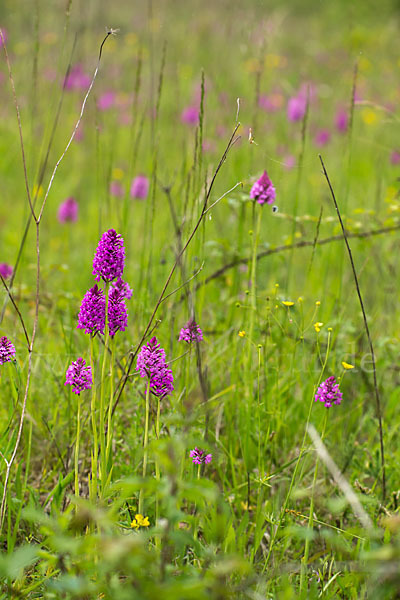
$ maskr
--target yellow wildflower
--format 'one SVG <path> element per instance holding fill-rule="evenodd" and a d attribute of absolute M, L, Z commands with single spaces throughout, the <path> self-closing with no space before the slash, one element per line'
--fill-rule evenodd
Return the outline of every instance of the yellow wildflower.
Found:
<path fill-rule="evenodd" d="M 343 363 L 341 363 L 344 369 L 349 370 L 353 369 L 354 367 L 355 366 L 350 364 L 343 361 L 341 362 Z"/>
<path fill-rule="evenodd" d="M 370 125 L 376 123 L 378 119 L 378 116 L 376 112 L 370 108 L 366 108 L 361 111 L 362 120 L 363 120 L 365 124 Z"/>
<path fill-rule="evenodd" d="M 43 187 L 40 185 L 39 187 L 36 183 L 33 187 L 32 194 L 33 197 L 36 197 L 41 198 L 43 195 Z"/>
<path fill-rule="evenodd" d="M 243 337 L 241 338 L 245 337 L 246 333 L 244 330 L 242 330 L 238 332 L 239 337 Z"/>
<path fill-rule="evenodd" d="M 285 306 L 290 307 L 294 305 L 294 302 L 290 301 L 282 301 L 282 304 Z"/>
<path fill-rule="evenodd" d="M 124 175 L 124 171 L 121 168 L 115 167 L 112 172 L 112 178 L 115 179 L 121 180 L 122 179 Z"/>
<path fill-rule="evenodd" d="M 149 527 L 150 523 L 148 517 L 144 517 L 140 514 L 136 514 L 134 519 L 131 523 L 131 528 L 139 529 L 139 527 Z"/>
<path fill-rule="evenodd" d="M 314 328 L 317 333 L 320 332 L 321 328 L 324 324 L 321 322 L 318 322 L 314 323 Z"/>

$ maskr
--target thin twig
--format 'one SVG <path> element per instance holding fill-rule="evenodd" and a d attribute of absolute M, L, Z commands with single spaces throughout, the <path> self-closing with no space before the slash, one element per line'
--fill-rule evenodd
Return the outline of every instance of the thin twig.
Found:
<path fill-rule="evenodd" d="M 56 173 L 59 166 L 67 152 L 75 136 L 81 122 L 88 98 L 92 89 L 98 73 L 100 65 L 103 47 L 109 36 L 115 34 L 117 30 L 109 29 L 100 46 L 98 59 L 96 67 L 91 81 L 81 106 L 80 114 L 70 138 L 62 154 L 55 165 L 41 206 L 39 214 L 36 221 L 40 222 L 47 199 Z"/>
<path fill-rule="evenodd" d="M 127 369 L 123 375 L 117 387 L 116 399 L 113 406 L 112 414 L 114 414 L 119 402 L 125 386 L 128 380 L 131 368 L 142 344 L 152 324 L 156 314 L 162 302 L 168 286 L 177 267 L 183 255 L 196 233 L 205 215 L 209 198 L 216 178 L 221 168 L 225 161 L 230 148 L 234 145 L 238 138 L 234 138 L 241 123 L 237 123 L 222 156 L 214 173 L 208 188 L 200 215 L 192 231 L 183 247 L 176 257 L 172 267 L 168 275 L 150 318 L 138 345 L 130 358 Z"/>
<path fill-rule="evenodd" d="M 6 461 L 6 471 L 0 508 L 0 533 L 3 528 L 5 513 L 8 485 L 11 469 L 18 450 L 22 434 L 26 411 L 26 408 L 32 370 L 32 358 L 38 325 L 40 293 L 40 224 L 47 198 L 51 188 L 58 167 L 72 142 L 83 115 L 86 103 L 99 69 L 102 50 L 105 42 L 111 34 L 116 33 L 112 30 L 108 30 L 106 35 L 100 46 L 98 62 L 93 76 L 83 102 L 77 123 L 64 151 L 57 162 L 50 179 L 44 199 L 38 216 L 36 217 L 32 204 L 27 176 L 25 154 L 22 132 L 18 101 L 16 96 L 14 83 L 2 32 L 0 29 L 0 33 L 6 55 L 7 62 L 17 116 L 20 138 L 20 143 L 23 162 L 26 191 L 33 218 L 36 225 L 36 287 L 35 314 L 32 333 L 28 349 L 29 355 L 28 372 L 16 441 L 9 461 Z"/>
<path fill-rule="evenodd" d="M 75 38 L 69 61 L 64 78 L 64 83 L 53 125 L 46 151 L 46 154 L 40 170 L 36 188 L 33 198 L 33 207 L 35 208 L 38 196 L 46 170 L 51 148 L 54 140 L 57 127 L 65 94 L 65 85 L 71 69 L 72 59 L 76 43 L 76 36 Z M 9 284 L 10 289 L 12 288 L 18 269 L 22 254 L 28 235 L 33 216 L 30 211 L 25 227 L 24 232 L 21 239 Z M 3 306 L 0 317 L 0 323 L 2 322 L 7 304 L 7 299 Z"/>
<path fill-rule="evenodd" d="M 181 289 L 187 286 L 189 282 L 196 278 L 199 273 L 203 270 L 204 266 L 204 261 L 203 261 L 198 270 L 188 279 L 182 284 L 171 292 L 165 296 L 163 298 L 161 302 L 163 302 L 173 295 Z"/>
<path fill-rule="evenodd" d="M 0 278 L 3 285 L 17 313 L 21 323 L 24 332 L 28 347 L 28 350 L 30 347 L 30 341 L 25 324 L 24 320 L 21 313 L 5 280 L 1 274 L 0 273 Z"/>
<path fill-rule="evenodd" d="M 17 100 L 14 81 L 6 45 L 2 30 L 0 28 L 0 35 L 2 42 L 8 70 L 12 91 L 14 104 L 16 112 L 18 125 L 18 129 L 19 133 L 23 167 L 26 192 L 31 212 L 34 219 L 36 219 L 29 188 L 29 186 L 25 154 L 22 131 L 21 119 L 20 114 L 19 106 Z"/>
<path fill-rule="evenodd" d="M 318 155 L 322 166 L 323 172 L 328 184 L 332 198 L 342 230 L 343 236 L 347 248 L 355 283 L 356 289 L 362 311 L 365 329 L 367 335 L 372 361 L 374 385 L 376 404 L 376 409 L 379 426 L 380 450 L 381 457 L 382 479 L 382 502 L 385 503 L 386 491 L 385 460 L 384 452 L 383 429 L 383 422 L 381 405 L 379 391 L 377 381 L 375 357 L 374 350 L 370 334 L 366 313 L 365 311 L 358 279 L 347 235 L 336 199 L 335 194 L 328 175 L 321 155 Z"/>
<path fill-rule="evenodd" d="M 305 240 L 291 244 L 281 245 L 261 252 L 257 254 L 257 260 L 275 254 L 294 249 L 309 247 L 313 247 L 315 242 L 318 245 L 325 245 L 332 242 L 343 241 L 343 235 L 336 235 L 325 238 L 309 241 Z M 227 271 L 241 264 L 246 264 L 251 261 L 251 257 L 244 257 L 242 258 L 237 258 L 224 265 L 210 275 L 203 281 L 198 283 L 196 289 L 223 275 Z M 398 231 L 400 228 L 400 224 L 394 226 L 371 230 L 364 232 L 347 232 L 347 238 L 357 238 L 361 239 Z"/>

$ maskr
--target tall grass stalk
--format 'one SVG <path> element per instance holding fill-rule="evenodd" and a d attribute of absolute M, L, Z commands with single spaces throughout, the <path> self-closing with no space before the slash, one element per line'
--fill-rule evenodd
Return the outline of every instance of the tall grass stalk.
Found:
<path fill-rule="evenodd" d="M 150 411 L 150 377 L 148 379 L 145 397 L 145 423 L 143 445 L 143 459 L 142 474 L 144 480 L 147 473 L 148 449 L 149 423 Z M 139 493 L 138 513 L 144 515 L 144 489 L 142 486 Z"/>
<path fill-rule="evenodd" d="M 378 427 L 380 446 L 381 472 L 382 494 L 382 501 L 384 504 L 386 497 L 386 481 L 385 458 L 383 430 L 383 417 L 377 378 L 376 365 L 374 349 L 370 333 L 366 314 L 359 284 L 356 270 L 346 231 L 343 222 L 339 208 L 333 188 L 327 172 L 321 155 L 319 155 L 320 162 L 329 188 L 336 212 L 341 227 L 351 266 L 352 271 L 357 294 L 362 312 L 365 330 L 370 350 L 372 363 L 376 410 L 376 414 L 378 421 Z"/>

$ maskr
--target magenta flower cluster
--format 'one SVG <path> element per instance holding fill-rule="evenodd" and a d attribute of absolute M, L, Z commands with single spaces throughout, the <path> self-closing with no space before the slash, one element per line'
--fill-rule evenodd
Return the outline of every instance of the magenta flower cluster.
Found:
<path fill-rule="evenodd" d="M 105 296 L 103 290 L 96 285 L 87 291 L 82 301 L 78 317 L 78 323 L 77 328 L 84 329 L 85 334 L 89 334 L 94 336 L 98 332 L 104 335 L 105 321 Z"/>
<path fill-rule="evenodd" d="M 260 178 L 255 182 L 251 189 L 250 194 L 250 198 L 255 199 L 258 203 L 262 205 L 266 203 L 270 204 L 274 203 L 276 197 L 276 193 L 275 188 L 272 183 L 266 171 L 264 171 Z"/>
<path fill-rule="evenodd" d="M 128 284 L 121 277 L 124 268 L 125 254 L 123 238 L 112 229 L 103 234 L 98 245 L 93 262 L 93 272 L 96 276 L 96 280 L 102 279 L 107 282 L 111 282 L 108 297 L 108 314 L 109 334 L 112 338 L 118 330 L 124 331 L 127 326 L 127 312 L 125 300 L 132 298 L 132 291 Z M 105 327 L 106 299 L 104 291 L 97 284 L 85 293 L 78 316 L 78 328 L 93 336 L 99 333 L 104 334 Z"/>
<path fill-rule="evenodd" d="M 206 451 L 195 447 L 194 449 L 190 451 L 190 457 L 192 458 L 192 462 L 195 464 L 199 465 L 204 464 L 208 464 L 211 462 L 212 458 L 212 454 L 206 454 Z"/>
<path fill-rule="evenodd" d="M 106 282 L 110 282 L 122 275 L 124 268 L 125 258 L 124 241 L 121 235 L 117 233 L 114 229 L 110 229 L 103 234 L 100 240 L 96 250 L 93 262 L 93 272 L 96 281 L 102 279 Z"/>
<path fill-rule="evenodd" d="M 117 280 L 112 282 L 111 285 L 111 290 L 116 289 L 122 294 L 123 298 L 127 299 L 128 300 L 132 298 L 133 292 L 128 283 L 124 281 L 120 276 Z"/>
<path fill-rule="evenodd" d="M 195 341 L 199 342 L 203 340 L 203 335 L 202 331 L 194 319 L 190 319 L 184 328 L 182 328 L 179 335 L 179 341 L 184 341 L 190 344 Z"/>
<path fill-rule="evenodd" d="M 64 385 L 71 385 L 74 393 L 78 395 L 86 389 L 90 389 L 93 383 L 92 370 L 90 365 L 86 365 L 84 360 L 81 356 L 69 366 L 66 372 L 66 380 Z"/>
<path fill-rule="evenodd" d="M 130 194 L 132 198 L 141 199 L 146 199 L 149 189 L 149 182 L 148 178 L 144 175 L 137 175 L 132 181 L 130 189 Z"/>
<path fill-rule="evenodd" d="M 13 267 L 6 263 L 0 263 L 0 273 L 5 280 L 11 277 L 13 273 Z"/>
<path fill-rule="evenodd" d="M 88 88 L 91 80 L 89 75 L 84 72 L 81 64 L 75 64 L 70 70 L 64 81 L 64 88 L 67 90 L 80 90 Z"/>
<path fill-rule="evenodd" d="M 10 342 L 6 336 L 2 336 L 0 339 L 0 365 L 13 360 L 15 356 L 16 352 L 14 345 Z"/>
<path fill-rule="evenodd" d="M 60 223 L 72 222 L 76 222 L 78 217 L 78 203 L 73 197 L 69 197 L 63 202 L 59 206 L 57 216 Z"/>
<path fill-rule="evenodd" d="M 342 393 L 339 389 L 339 384 L 337 384 L 334 376 L 331 376 L 322 383 L 319 387 L 315 396 L 315 401 L 319 401 L 324 403 L 325 407 L 330 408 L 333 404 L 340 405 L 342 398 Z"/>
<path fill-rule="evenodd" d="M 124 291 L 115 287 L 115 288 L 110 289 L 109 295 L 108 306 L 109 334 L 112 338 L 118 330 L 125 331 L 127 324 L 127 314 Z"/>
<path fill-rule="evenodd" d="M 153 337 L 148 344 L 143 346 L 138 354 L 137 363 L 137 369 L 142 377 L 148 378 L 150 383 L 150 390 L 156 397 L 164 397 L 173 392 L 173 375 L 165 360 L 165 352 L 158 342 L 156 337 Z"/>

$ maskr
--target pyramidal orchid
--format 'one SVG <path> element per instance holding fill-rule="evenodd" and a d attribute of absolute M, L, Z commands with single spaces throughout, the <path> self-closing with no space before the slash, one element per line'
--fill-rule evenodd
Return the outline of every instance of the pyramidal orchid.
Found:
<path fill-rule="evenodd" d="M 105 323 L 105 296 L 103 290 L 96 285 L 88 290 L 83 299 L 80 308 L 78 316 L 78 323 L 77 328 L 84 329 L 86 334 L 95 335 L 97 332 L 104 333 Z"/>
<path fill-rule="evenodd" d="M 258 203 L 262 205 L 266 203 L 270 204 L 274 203 L 276 197 L 276 193 L 275 188 L 270 179 L 265 169 L 264 172 L 258 180 L 254 184 L 251 189 L 250 194 L 250 199 L 255 199 Z"/>
<path fill-rule="evenodd" d="M 16 352 L 14 345 L 10 341 L 5 335 L 0 338 L 0 365 L 13 360 L 15 356 Z"/>
<path fill-rule="evenodd" d="M 96 281 L 102 279 L 106 282 L 110 282 L 121 276 L 123 272 L 125 260 L 125 256 L 124 241 L 121 235 L 117 233 L 114 229 L 110 229 L 103 234 L 98 244 L 93 261 L 93 271 Z"/>
<path fill-rule="evenodd" d="M 203 335 L 202 331 L 193 318 L 181 329 L 179 336 L 179 341 L 184 341 L 190 344 L 195 341 L 199 342 L 203 340 Z"/>
<path fill-rule="evenodd" d="M 328 378 L 319 386 L 315 396 L 315 401 L 319 401 L 324 403 L 325 407 L 330 408 L 333 404 L 340 405 L 342 398 L 342 392 L 340 392 L 339 385 L 336 381 L 335 377 L 333 376 Z"/>
<path fill-rule="evenodd" d="M 156 396 L 163 397 L 169 394 L 173 391 L 173 377 L 172 372 L 166 363 L 165 358 L 165 352 L 158 342 L 156 337 L 153 337 L 148 344 L 142 347 L 139 353 L 137 361 L 137 369 L 140 373 L 141 377 L 149 377 L 150 391 Z"/>
<path fill-rule="evenodd" d="M 93 382 L 92 374 L 92 370 L 90 365 L 86 365 L 85 361 L 81 356 L 75 361 L 73 361 L 66 371 L 66 380 L 64 385 L 71 385 L 74 393 L 78 395 L 86 389 L 91 389 Z"/>

